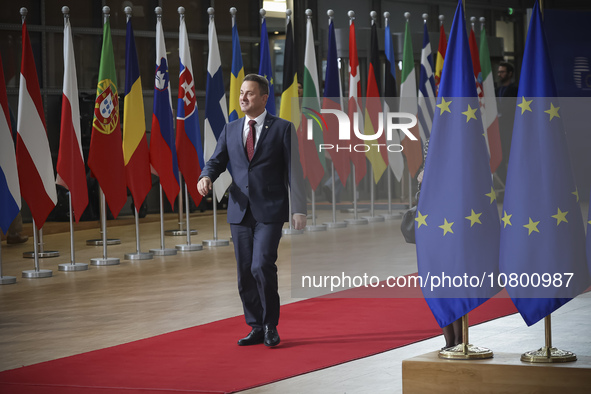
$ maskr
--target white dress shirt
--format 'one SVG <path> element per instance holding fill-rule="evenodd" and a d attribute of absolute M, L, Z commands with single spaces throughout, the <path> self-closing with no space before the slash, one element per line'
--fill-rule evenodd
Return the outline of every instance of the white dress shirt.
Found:
<path fill-rule="evenodd" d="M 254 144 L 255 150 L 259 140 L 263 126 L 265 118 L 267 114 L 266 108 L 263 113 L 254 119 L 252 119 L 247 115 L 245 115 L 245 118 L 243 132 L 243 146 L 246 146 L 246 142 L 249 131 L 250 130 L 249 123 L 250 120 L 256 120 L 255 131 L 255 146 Z"/>

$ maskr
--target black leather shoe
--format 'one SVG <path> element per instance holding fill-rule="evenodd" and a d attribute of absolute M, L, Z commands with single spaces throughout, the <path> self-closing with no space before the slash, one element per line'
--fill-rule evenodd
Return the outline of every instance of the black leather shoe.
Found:
<path fill-rule="evenodd" d="M 247 346 L 252 345 L 259 344 L 263 343 L 265 334 L 262 328 L 253 328 L 249 334 L 245 337 L 239 340 L 238 343 L 239 346 Z"/>
<path fill-rule="evenodd" d="M 272 347 L 278 345 L 280 342 L 280 338 L 277 331 L 276 327 L 268 325 L 265 325 L 264 336 L 264 342 L 265 346 Z"/>

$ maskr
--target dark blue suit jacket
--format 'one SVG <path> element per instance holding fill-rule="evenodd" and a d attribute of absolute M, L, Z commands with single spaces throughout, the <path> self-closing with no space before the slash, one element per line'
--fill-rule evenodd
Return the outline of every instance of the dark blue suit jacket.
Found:
<path fill-rule="evenodd" d="M 302 170 L 299 157 L 297 139 L 293 123 L 267 113 L 252 161 L 249 163 L 243 141 L 243 132 L 245 117 L 227 124 L 220 135 L 214 153 L 202 171 L 201 177 L 207 176 L 214 182 L 230 163 L 232 170 L 233 183 L 229 186 L 229 198 L 227 214 L 228 223 L 237 224 L 241 222 L 249 205 L 254 218 L 259 222 L 267 223 L 276 222 L 285 222 L 290 221 L 288 184 L 291 184 L 292 212 L 306 214 L 307 207 Z"/>

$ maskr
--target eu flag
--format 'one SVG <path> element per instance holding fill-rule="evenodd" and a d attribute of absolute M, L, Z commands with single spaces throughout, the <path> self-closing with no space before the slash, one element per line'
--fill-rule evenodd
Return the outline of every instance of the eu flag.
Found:
<path fill-rule="evenodd" d="M 500 256 L 500 270 L 508 279 L 507 290 L 527 325 L 532 325 L 554 311 L 584 290 L 589 282 L 585 251 L 585 240 L 584 229 L 577 191 L 574 182 L 561 117 L 560 105 L 553 77 L 548 49 L 539 7 L 536 2 L 530 24 L 526 44 L 519 87 L 502 220 Z"/>
<path fill-rule="evenodd" d="M 266 19 L 263 19 L 261 27 L 260 54 L 260 61 L 258 74 L 264 76 L 269 82 L 269 96 L 266 104 L 266 108 L 269 113 L 276 116 L 276 111 L 274 90 L 273 73 L 271 61 L 268 37 L 266 23 Z"/>
<path fill-rule="evenodd" d="M 494 295 L 500 289 L 486 280 L 489 274 L 496 278 L 498 267 L 499 233 L 500 227 L 496 201 L 491 178 L 482 120 L 473 73 L 462 4 L 460 0 L 455 14 L 445 61 L 426 160 L 416 219 L 416 242 L 419 274 L 423 281 L 423 294 L 439 325 L 443 327 L 458 319 Z"/>

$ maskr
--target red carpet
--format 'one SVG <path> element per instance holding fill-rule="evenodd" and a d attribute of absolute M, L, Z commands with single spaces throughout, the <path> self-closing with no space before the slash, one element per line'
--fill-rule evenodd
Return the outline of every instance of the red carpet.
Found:
<path fill-rule="evenodd" d="M 423 298 L 402 298 L 363 299 L 317 298 L 282 306 L 279 332 L 283 342 L 275 348 L 270 349 L 262 345 L 238 347 L 235 342 L 249 331 L 242 316 L 227 319 L 122 345 L 7 371 L 0 373 L 0 393 L 35 394 L 39 393 L 80 394 L 134 393 L 153 394 L 186 392 L 191 393 L 229 393 L 269 383 L 386 351 L 439 335 L 441 332 Z M 489 300 L 470 314 L 470 324 L 476 324 L 517 312 L 510 299 L 500 297 Z"/>

